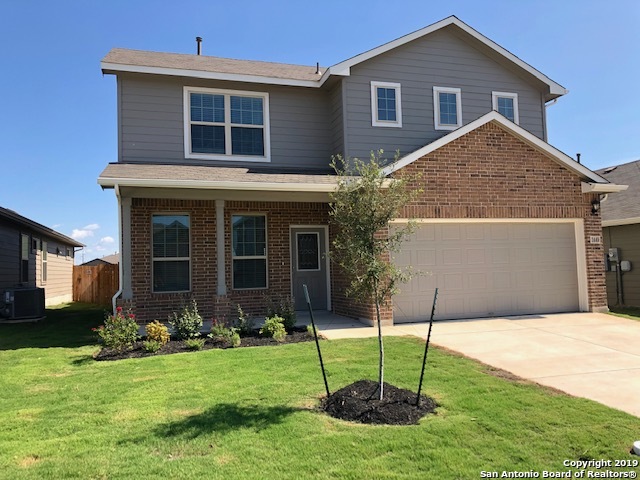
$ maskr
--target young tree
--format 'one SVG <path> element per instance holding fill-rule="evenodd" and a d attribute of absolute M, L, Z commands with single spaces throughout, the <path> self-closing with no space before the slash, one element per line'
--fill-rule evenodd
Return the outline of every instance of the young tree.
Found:
<path fill-rule="evenodd" d="M 380 310 L 396 291 L 398 284 L 410 280 L 410 271 L 397 267 L 391 260 L 391 254 L 398 251 L 403 241 L 413 230 L 414 226 L 412 222 L 389 231 L 389 222 L 398 216 L 402 208 L 415 198 L 419 191 L 406 188 L 409 180 L 402 176 L 390 179 L 384 175 L 381 156 L 384 151 L 372 152 L 368 163 L 358 159 L 348 161 L 340 156 L 333 157 L 331 165 L 338 177 L 337 189 L 331 194 L 330 218 L 336 232 L 332 245 L 332 257 L 351 281 L 345 294 L 363 301 L 367 300 L 375 304 L 379 351 L 379 387 L 380 401 L 383 397 L 384 363 L 384 351 Z"/>

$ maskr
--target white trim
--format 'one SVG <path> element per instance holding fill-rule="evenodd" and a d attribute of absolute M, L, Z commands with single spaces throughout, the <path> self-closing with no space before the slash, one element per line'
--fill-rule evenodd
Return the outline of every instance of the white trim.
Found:
<path fill-rule="evenodd" d="M 550 95 L 555 97 L 567 94 L 568 90 L 505 49 L 454 16 L 450 16 L 433 24 L 370 50 L 339 63 L 329 68 L 330 74 L 339 75 L 349 75 L 350 68 L 360 63 L 434 32 L 450 25 L 454 25 L 462 30 L 466 33 L 516 65 L 542 82 L 549 86 Z"/>
<path fill-rule="evenodd" d="M 124 178 L 99 177 L 97 183 L 101 186 L 107 188 L 119 185 L 122 187 L 146 187 L 179 188 L 209 189 L 224 190 L 267 191 L 302 192 L 323 192 L 321 193 L 333 192 L 337 188 L 336 184 L 325 183 L 315 184 L 308 183 L 268 182 L 217 181 L 187 180 L 161 179 L 146 179 Z"/>
<path fill-rule="evenodd" d="M 402 128 L 402 123 L 401 91 L 401 84 L 399 83 L 372 81 L 370 82 L 371 88 L 371 104 L 372 126 L 383 127 L 389 127 Z M 378 120 L 378 107 L 377 88 L 394 89 L 396 93 L 396 121 L 382 120 Z"/>
<path fill-rule="evenodd" d="M 184 139 L 184 153 L 186 159 L 196 159 L 249 162 L 270 162 L 270 131 L 269 108 L 269 94 L 265 92 L 246 91 L 223 89 L 183 86 L 183 117 Z M 191 151 L 191 123 L 219 126 L 223 126 L 225 130 L 225 154 L 195 153 Z M 190 118 L 190 93 L 201 93 L 224 96 L 224 105 L 225 119 L 224 123 L 208 122 L 192 122 Z M 263 125 L 231 124 L 230 96 L 258 97 L 263 99 Z M 254 128 L 263 128 L 264 156 L 240 155 L 232 155 L 231 131 L 231 127 Z"/>
<path fill-rule="evenodd" d="M 622 191 L 627 190 L 628 185 L 621 185 L 610 183 L 605 184 L 599 183 L 595 183 L 582 182 L 581 187 L 582 193 L 614 193 Z"/>
<path fill-rule="evenodd" d="M 231 273 L 231 286 L 232 290 L 237 291 L 268 290 L 269 288 L 269 234 L 267 213 L 241 212 L 231 212 L 230 217 L 230 239 L 231 261 L 230 269 Z M 235 216 L 242 217 L 264 217 L 264 224 L 265 242 L 264 255 L 242 256 L 235 256 L 233 250 L 233 219 Z M 259 260 L 264 259 L 265 263 L 265 287 L 254 287 L 236 288 L 234 280 L 234 259 L 243 260 Z"/>
<path fill-rule="evenodd" d="M 576 250 L 576 270 L 578 285 L 578 298 L 580 311 L 589 311 L 589 301 L 586 256 L 586 239 L 584 233 L 584 220 L 580 218 L 500 218 L 493 219 L 483 218 L 449 218 L 445 219 L 429 218 L 411 219 L 411 220 L 419 224 L 431 224 L 446 223 L 450 224 L 475 223 L 522 223 L 545 224 L 573 224 Z M 390 224 L 402 224 L 407 223 L 410 219 L 405 218 L 399 218 L 391 221 Z"/>
<path fill-rule="evenodd" d="M 289 258 L 292 259 L 293 254 L 291 240 L 292 234 L 292 230 L 295 229 L 314 228 L 323 229 L 325 233 L 325 261 L 326 281 L 327 303 L 327 310 L 332 311 L 331 294 L 331 276 L 329 250 L 329 229 L 328 225 L 289 225 Z M 291 276 L 290 280 L 291 286 L 291 296 L 293 297 L 294 292 L 293 285 L 293 271 L 291 271 Z"/>
<path fill-rule="evenodd" d="M 435 130 L 455 130 L 462 126 L 462 108 L 461 89 L 457 88 L 433 86 L 434 116 L 434 126 Z M 456 95 L 456 114 L 457 124 L 440 124 L 440 105 L 439 94 L 441 93 L 448 93 Z"/>
<path fill-rule="evenodd" d="M 193 245 L 192 244 L 192 228 L 191 215 L 187 212 L 158 211 L 156 212 L 152 212 L 150 218 L 150 227 L 151 233 L 150 237 L 151 261 L 151 293 L 160 295 L 164 294 L 181 293 L 191 292 L 193 288 L 193 280 L 192 263 L 191 258 Z M 154 239 L 153 234 L 153 220 L 154 216 L 187 216 L 189 223 L 189 257 L 154 257 L 153 250 Z M 159 261 L 188 261 L 189 267 L 189 288 L 185 290 L 155 291 L 154 283 L 154 274 L 155 262 Z"/>
<path fill-rule="evenodd" d="M 518 93 L 504 92 L 492 91 L 492 109 L 499 112 L 498 103 L 498 98 L 509 98 L 513 100 L 514 119 L 513 120 L 514 123 L 519 125 L 519 118 L 518 97 Z"/>
<path fill-rule="evenodd" d="M 43 245 L 41 257 L 40 285 L 46 285 L 48 278 L 48 242 L 43 240 L 42 245 Z"/>
<path fill-rule="evenodd" d="M 633 218 L 618 219 L 602 221 L 602 227 L 623 226 L 627 225 L 631 225 L 640 223 L 640 217 L 631 217 Z"/>
<path fill-rule="evenodd" d="M 423 147 L 403 157 L 383 170 L 384 175 L 389 175 L 394 172 L 425 156 L 474 130 L 488 123 L 493 122 L 504 129 L 566 168 L 582 177 L 599 184 L 604 184 L 609 187 L 614 186 L 604 178 L 587 168 L 559 150 L 540 139 L 521 127 L 510 121 L 497 112 L 492 111 L 454 131 Z"/>
<path fill-rule="evenodd" d="M 317 232 L 306 232 L 302 231 L 300 232 L 295 232 L 295 239 L 296 265 L 295 267 L 297 272 L 319 272 L 322 270 L 321 265 L 321 256 L 320 249 L 321 251 L 320 234 Z M 300 269 L 299 263 L 298 238 L 299 234 L 311 235 L 315 235 L 317 238 L 317 262 L 318 268 L 314 269 Z"/>
<path fill-rule="evenodd" d="M 164 67 L 143 66 L 135 65 L 101 62 L 102 73 L 120 72 L 141 73 L 204 79 L 221 80 L 242 82 L 264 84 L 306 87 L 320 87 L 330 75 L 325 76 L 328 70 L 317 80 L 301 80 L 262 76 L 256 75 L 227 73 L 184 69 Z"/>

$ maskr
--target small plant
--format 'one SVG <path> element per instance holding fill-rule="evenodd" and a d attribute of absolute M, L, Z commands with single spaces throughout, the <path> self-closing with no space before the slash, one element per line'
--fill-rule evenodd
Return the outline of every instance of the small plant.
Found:
<path fill-rule="evenodd" d="M 156 320 L 146 325 L 146 330 L 147 340 L 157 342 L 161 347 L 170 341 L 170 335 L 166 326 Z"/>
<path fill-rule="evenodd" d="M 235 322 L 234 321 L 234 326 L 239 334 L 245 336 L 251 335 L 252 331 L 253 332 L 255 321 L 243 311 L 240 305 L 237 305 L 237 318 Z"/>
<path fill-rule="evenodd" d="M 307 332 L 308 335 L 313 337 L 314 335 L 314 328 L 312 324 L 308 324 L 306 328 Z"/>
<path fill-rule="evenodd" d="M 284 341 L 286 334 L 286 330 L 283 323 L 284 319 L 276 315 L 265 319 L 265 322 L 263 326 L 260 330 L 260 334 L 266 336 L 273 338 L 277 341 L 280 342 Z"/>
<path fill-rule="evenodd" d="M 212 322 L 211 330 L 208 336 L 209 338 L 216 339 L 224 338 L 228 336 L 231 329 L 227 327 L 223 321 L 221 322 L 216 319 L 213 319 Z"/>
<path fill-rule="evenodd" d="M 142 342 L 143 347 L 146 352 L 152 353 L 156 353 L 163 345 L 164 344 L 159 341 L 155 340 L 147 340 Z"/>
<path fill-rule="evenodd" d="M 105 316 L 104 324 L 94 329 L 106 347 L 120 351 L 131 347 L 138 338 L 138 326 L 135 320 L 135 315 L 130 312 L 124 313 L 122 307 L 117 307 L 115 315 L 107 313 Z"/>
<path fill-rule="evenodd" d="M 289 295 L 284 297 L 267 297 L 267 317 L 272 317 L 277 316 L 281 318 L 284 326 L 287 331 L 291 331 L 294 327 L 296 323 L 296 314 L 294 306 L 294 301 Z"/>
<path fill-rule="evenodd" d="M 189 350 L 202 350 L 204 346 L 205 342 L 205 338 L 190 338 L 183 341 Z"/>
<path fill-rule="evenodd" d="M 234 329 L 230 329 L 229 332 L 229 336 L 228 334 L 227 340 L 231 346 L 231 347 L 236 348 L 240 346 L 241 342 L 241 338 L 238 332 Z"/>
<path fill-rule="evenodd" d="M 198 311 L 196 301 L 192 300 L 190 304 L 185 306 L 179 316 L 176 312 L 172 312 L 169 316 L 168 323 L 175 329 L 177 337 L 184 340 L 198 337 L 204 321 Z"/>

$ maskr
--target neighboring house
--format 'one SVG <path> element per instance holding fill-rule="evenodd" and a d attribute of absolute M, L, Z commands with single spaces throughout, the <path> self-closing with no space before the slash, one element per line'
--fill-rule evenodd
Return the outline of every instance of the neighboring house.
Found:
<path fill-rule="evenodd" d="M 329 195 L 337 182 L 328 169 L 331 154 L 368 158 L 371 150 L 384 149 L 390 156 L 399 149 L 400 161 L 385 172 L 391 177 L 403 172 L 421 172 L 423 192 L 396 222 L 418 217 L 419 229 L 393 261 L 430 273 L 407 284 L 383 313 L 385 323 L 428 319 L 434 287 L 439 287 L 437 319 L 607 309 L 600 216 L 591 211 L 600 194 L 622 190 L 547 143 L 546 104 L 567 93 L 566 89 L 453 16 L 439 22 L 327 68 L 270 63 L 193 55 L 114 49 L 101 61 L 102 72 L 117 76 L 118 132 L 118 162 L 109 164 L 97 180 L 103 188 L 114 188 L 119 204 L 122 278 L 119 304 L 133 308 L 141 320 L 163 319 L 189 296 L 196 299 L 205 317 L 231 315 L 237 303 L 252 314 L 264 313 L 265 297 L 294 296 L 296 309 L 304 308 L 300 284 L 310 285 L 313 307 L 369 321 L 374 315 L 372 306 L 344 296 L 347 279 L 325 256 L 333 236 L 329 223 Z"/>
<path fill-rule="evenodd" d="M 45 306 L 53 305 L 72 301 L 73 286 L 72 277 L 75 249 L 85 246 L 71 238 L 22 216 L 11 210 L 0 207 L 0 292 L 17 287 L 36 287 L 43 288 L 45 292 Z"/>
<path fill-rule="evenodd" d="M 607 196 L 601 203 L 601 211 L 605 252 L 609 252 L 610 248 L 618 248 L 618 262 L 610 261 L 606 272 L 607 294 L 609 306 L 623 305 L 640 307 L 640 160 L 599 170 L 598 173 L 612 182 L 628 184 L 629 188 L 625 191 L 615 195 Z M 631 271 L 618 271 L 619 261 L 630 261 Z"/>
<path fill-rule="evenodd" d="M 88 266 L 111 265 L 119 265 L 119 253 L 114 254 L 109 255 L 99 258 L 97 258 L 79 265 L 81 266 Z"/>

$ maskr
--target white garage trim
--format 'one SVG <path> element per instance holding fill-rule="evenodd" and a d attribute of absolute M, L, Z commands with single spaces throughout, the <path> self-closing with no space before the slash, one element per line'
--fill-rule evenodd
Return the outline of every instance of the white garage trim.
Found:
<path fill-rule="evenodd" d="M 448 223 L 452 224 L 469 223 L 527 223 L 554 224 L 566 223 L 574 225 L 575 235 L 576 257 L 579 307 L 581 311 L 589 311 L 589 301 L 587 271 L 585 239 L 584 230 L 584 221 L 580 218 L 565 219 L 551 218 L 502 218 L 496 219 L 474 218 L 455 218 L 443 219 L 417 218 L 412 220 L 418 224 L 444 224 Z M 399 224 L 408 223 L 410 219 L 406 218 L 398 218 L 391 221 L 390 224 Z"/>

